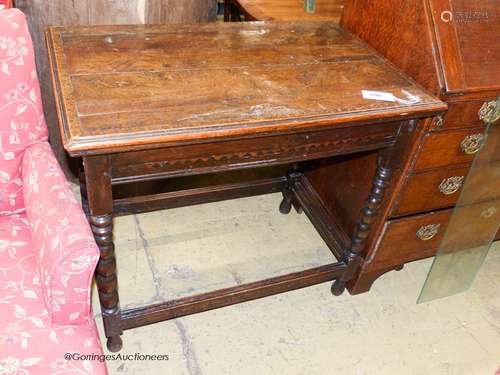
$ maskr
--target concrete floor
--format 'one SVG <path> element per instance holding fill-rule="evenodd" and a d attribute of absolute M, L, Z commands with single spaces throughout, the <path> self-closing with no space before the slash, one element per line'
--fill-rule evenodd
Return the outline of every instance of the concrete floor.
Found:
<path fill-rule="evenodd" d="M 500 366 L 500 242 L 493 248 L 472 289 L 463 294 L 420 305 L 416 301 L 430 264 L 430 259 L 407 265 L 403 271 L 389 273 L 378 280 L 370 293 L 358 296 L 332 297 L 328 283 L 284 294 L 140 328 L 125 332 L 123 353 L 168 354 L 170 360 L 159 362 L 108 361 L 109 374 L 236 375 L 274 374 L 299 375 L 383 375 L 391 374 L 418 375 L 493 375 Z M 256 280 L 331 262 L 332 256 L 304 215 L 291 214 L 285 217 L 277 212 L 280 195 L 271 195 L 125 217 L 116 219 L 115 230 L 121 301 L 122 306 L 137 306 Z M 94 311 L 99 315 L 97 296 L 94 292 Z"/>

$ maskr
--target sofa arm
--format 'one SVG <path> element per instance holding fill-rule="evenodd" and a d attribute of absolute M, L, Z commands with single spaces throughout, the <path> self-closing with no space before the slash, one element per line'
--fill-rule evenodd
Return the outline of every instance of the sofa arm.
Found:
<path fill-rule="evenodd" d="M 48 143 L 41 142 L 28 147 L 23 155 L 22 170 L 23 191 L 27 217 L 31 225 L 33 245 L 37 252 L 45 302 L 54 324 L 82 324 L 86 322 L 91 313 L 90 298 L 91 281 L 99 256 L 99 251 L 81 206 L 75 197 Z"/>

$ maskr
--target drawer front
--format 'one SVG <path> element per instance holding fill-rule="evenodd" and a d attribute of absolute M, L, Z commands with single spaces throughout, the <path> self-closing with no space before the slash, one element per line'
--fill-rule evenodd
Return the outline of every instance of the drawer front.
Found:
<path fill-rule="evenodd" d="M 483 124 L 479 117 L 479 111 L 484 103 L 496 99 L 494 96 L 493 98 L 465 101 L 466 102 L 460 101 L 455 102 L 451 101 L 448 102 L 448 111 L 444 116 L 442 122 L 439 122 L 434 125 L 433 130 L 446 130 L 478 126 L 482 126 Z"/>
<path fill-rule="evenodd" d="M 392 215 L 397 216 L 448 207 L 454 206 L 460 195 L 462 187 L 466 180 L 470 165 L 467 166 L 453 167 L 414 174 L 409 176 L 403 189 L 400 194 Z"/>
<path fill-rule="evenodd" d="M 439 211 L 432 213 L 393 220 L 387 224 L 382 240 L 377 250 L 371 258 L 370 268 L 388 267 L 394 266 L 415 260 L 433 256 L 438 249 L 453 210 L 449 210 Z"/>
<path fill-rule="evenodd" d="M 481 145 L 484 140 L 484 136 L 485 126 L 468 129 L 430 133 L 425 137 L 414 167 L 414 171 L 417 171 L 453 165 L 470 163 L 473 159 L 475 155 L 479 150 Z"/>
<path fill-rule="evenodd" d="M 253 138 L 223 141 L 211 143 L 180 146 L 143 151 L 134 151 L 110 155 L 113 183 L 131 182 L 148 178 L 166 177 L 182 175 L 209 173 L 230 170 L 290 163 L 291 162 L 316 159 L 335 155 L 377 149 L 389 146 L 395 141 L 399 123 L 381 123 L 351 128 L 335 128 L 327 130 Z"/>

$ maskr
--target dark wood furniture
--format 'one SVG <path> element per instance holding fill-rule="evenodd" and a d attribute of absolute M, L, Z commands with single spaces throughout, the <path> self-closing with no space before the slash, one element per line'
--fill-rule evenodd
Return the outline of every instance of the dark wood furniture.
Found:
<path fill-rule="evenodd" d="M 83 158 L 81 190 L 93 232 L 101 250 L 101 258 L 96 275 L 108 347 L 113 351 L 122 348 L 120 336 L 123 330 L 307 286 L 334 279 L 333 294 L 340 294 L 363 260 L 361 254 L 366 243 L 375 240 L 392 206 L 392 190 L 401 183 L 401 175 L 423 130 L 418 119 L 441 114 L 447 107 L 410 81 L 358 39 L 331 23 L 236 23 L 177 26 L 124 26 L 65 28 L 51 28 L 47 35 L 50 61 L 61 132 L 65 147 L 70 155 Z M 285 195 L 279 211 L 287 214 L 293 206 L 307 215 L 337 260 L 329 265 L 151 306 L 124 311 L 120 310 L 113 239 L 113 216 L 267 193 L 281 191 Z M 405 90 L 419 97 L 419 103 L 403 104 L 362 99 L 361 89 L 383 90 L 399 95 Z M 113 192 L 117 186 L 157 181 L 152 194 L 119 197 Z M 339 165 L 339 170 L 350 161 L 360 162 L 371 175 L 358 178 L 359 168 L 347 169 L 337 176 L 322 173 L 327 165 Z M 339 217 L 331 209 L 334 193 L 351 206 Z M 171 179 L 180 176 L 185 180 L 172 189 Z M 353 189 L 346 186 L 354 181 L 358 184 Z M 162 185 L 166 191 L 157 193 Z"/>
<path fill-rule="evenodd" d="M 267 20 L 265 21 L 332 21 L 338 23 L 342 13 L 344 0 L 316 0 L 316 5 L 314 13 L 306 12 L 304 8 L 304 0 L 225 0 L 225 10 L 224 19 L 226 22 L 243 20 L 250 21 Z"/>
<path fill-rule="evenodd" d="M 485 126 L 479 115 L 479 110 L 485 103 L 496 99 L 500 93 L 500 9 L 498 0 L 347 0 L 341 25 L 366 41 L 383 55 L 420 84 L 448 103 L 449 111 L 429 126 L 415 153 L 388 220 L 385 225 L 384 233 L 377 245 L 367 251 L 367 261 L 357 279 L 351 283 L 350 290 L 354 293 L 366 292 L 377 277 L 397 266 L 415 260 L 435 255 L 475 153 L 480 149 Z M 480 181 L 490 194 L 500 193 L 500 181 Z M 485 221 L 484 228 L 490 227 Z"/>
<path fill-rule="evenodd" d="M 61 166 L 67 171 L 68 177 L 72 175 L 70 169 L 74 170 L 78 168 L 69 168 L 67 156 L 59 134 L 46 48 L 44 39 L 45 31 L 49 26 L 63 26 L 115 24 L 137 24 L 193 22 L 207 22 L 216 20 L 216 1 L 198 0 L 101 0 L 80 0 L 76 1 L 60 0 L 16 0 L 15 5 L 27 15 L 29 25 L 35 49 L 38 73 L 44 105 L 44 111 L 50 134 L 50 142 Z M 71 164 L 77 164 L 74 159 Z"/>

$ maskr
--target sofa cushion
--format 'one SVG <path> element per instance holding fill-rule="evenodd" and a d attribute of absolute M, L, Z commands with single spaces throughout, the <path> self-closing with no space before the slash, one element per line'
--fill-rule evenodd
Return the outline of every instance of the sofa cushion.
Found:
<path fill-rule="evenodd" d="M 0 155 L 0 215 L 10 214 L 23 211 L 24 207 L 20 171 L 21 158 L 24 149 L 31 144 L 47 138 L 47 130 L 43 112 L 32 44 L 25 17 L 19 10 L 15 9 L 0 11 Z"/>
<path fill-rule="evenodd" d="M 39 273 L 38 258 L 32 246 L 31 229 L 26 217 L 22 214 L 0 217 L 0 365 L 0 374 L 20 373 L 27 374 L 70 374 L 74 373 L 105 374 L 105 364 L 96 359 L 89 361 L 65 360 L 64 353 L 70 353 L 102 355 L 101 348 L 94 320 L 90 317 L 83 325 L 58 325 L 52 323 L 44 301 Z"/>

